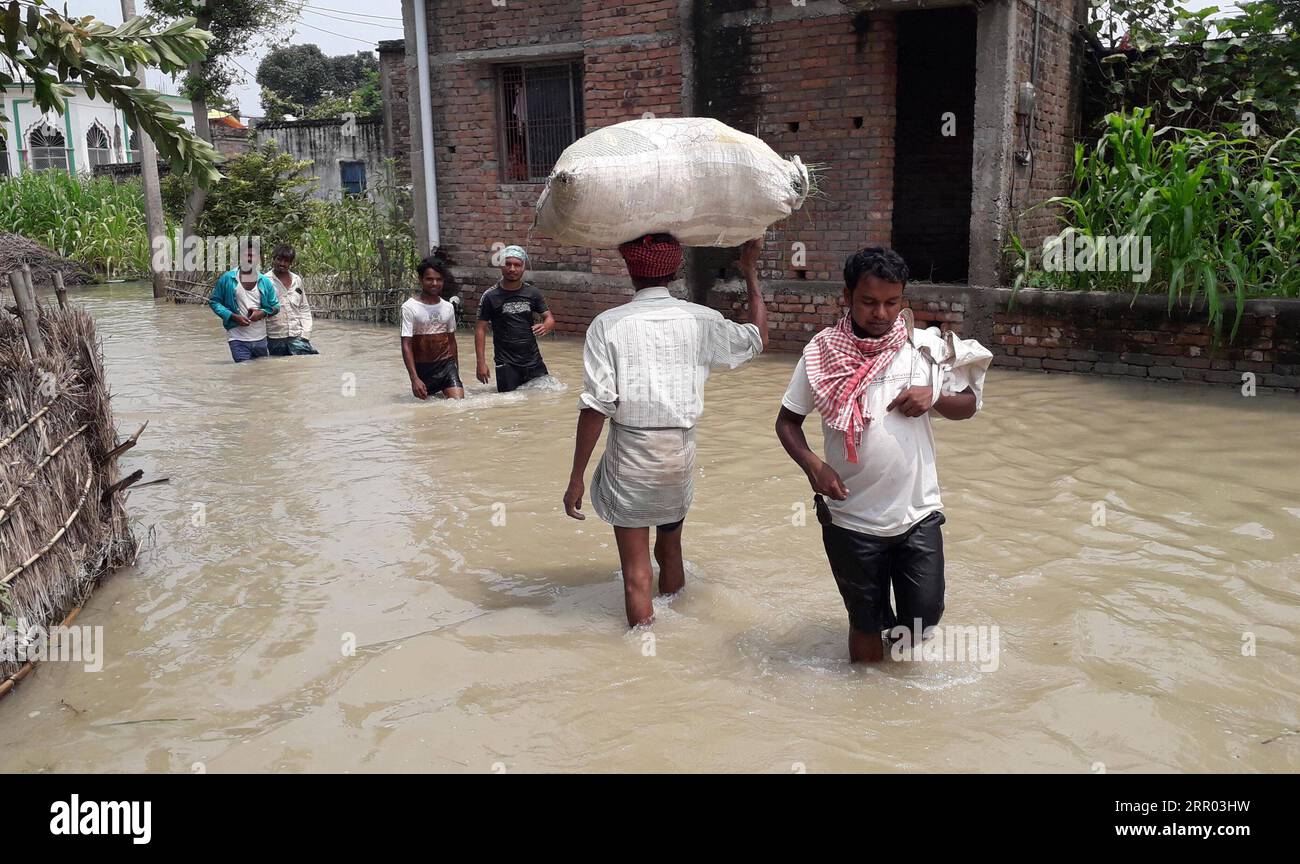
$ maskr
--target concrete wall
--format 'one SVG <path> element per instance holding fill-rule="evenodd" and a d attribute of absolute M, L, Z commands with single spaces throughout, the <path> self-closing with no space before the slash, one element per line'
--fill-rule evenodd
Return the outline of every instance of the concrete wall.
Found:
<path fill-rule="evenodd" d="M 317 182 L 315 197 L 325 200 L 335 200 L 341 197 L 341 161 L 360 161 L 365 163 L 367 195 L 378 185 L 392 182 L 387 166 L 383 119 L 378 118 L 356 119 L 352 135 L 347 134 L 344 119 L 261 122 L 254 128 L 257 141 L 273 140 L 282 151 L 313 163 L 311 171 Z"/>

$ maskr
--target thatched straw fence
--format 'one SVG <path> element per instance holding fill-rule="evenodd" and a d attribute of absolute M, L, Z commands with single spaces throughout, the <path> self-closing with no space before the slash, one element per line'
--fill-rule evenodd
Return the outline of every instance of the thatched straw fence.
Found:
<path fill-rule="evenodd" d="M 79 307 L 39 307 L 29 289 L 22 298 L 19 284 L 13 296 L 4 292 L 4 307 L 15 298 L 37 333 L 35 340 L 11 311 L 0 310 L 0 619 L 10 628 L 19 618 L 48 630 L 71 618 L 106 572 L 134 562 L 137 549 L 120 493 L 140 476 L 139 471 L 124 479 L 117 478 L 117 456 L 134 444 L 135 438 L 118 443 L 99 345 L 91 316 Z M 0 697 L 6 694 L 33 669 L 31 664 L 0 656 Z"/>
<path fill-rule="evenodd" d="M 377 323 L 399 323 L 401 306 L 416 289 L 415 279 L 409 273 L 403 278 L 391 278 L 386 286 L 381 279 L 361 277 L 346 273 L 304 275 L 304 286 L 315 318 L 330 318 Z M 169 274 L 167 295 L 178 303 L 206 303 L 220 273 L 175 272 Z"/>

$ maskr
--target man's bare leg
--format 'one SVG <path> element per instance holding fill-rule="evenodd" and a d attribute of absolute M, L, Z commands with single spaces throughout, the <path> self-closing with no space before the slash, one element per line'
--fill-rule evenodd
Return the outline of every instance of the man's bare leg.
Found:
<path fill-rule="evenodd" d="M 866 633 L 850 628 L 849 641 L 849 650 L 851 663 L 872 662 L 881 662 L 884 658 L 884 644 L 879 633 Z"/>
<path fill-rule="evenodd" d="M 653 623 L 654 616 L 652 590 L 653 572 L 650 561 L 648 528 L 622 528 L 615 526 L 614 530 L 619 553 L 624 582 L 626 613 L 630 628 Z"/>
<path fill-rule="evenodd" d="M 659 581 L 659 594 L 664 595 L 672 595 L 685 588 L 685 576 L 681 541 L 684 527 L 680 525 L 670 533 L 656 528 L 656 538 L 654 554 L 660 568 Z"/>

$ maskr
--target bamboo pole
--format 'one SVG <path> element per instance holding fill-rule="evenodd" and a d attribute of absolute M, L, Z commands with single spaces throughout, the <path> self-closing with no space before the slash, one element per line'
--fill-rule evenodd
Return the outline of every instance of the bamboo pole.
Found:
<path fill-rule="evenodd" d="M 63 450 L 66 445 L 86 431 L 90 427 L 90 423 L 85 423 L 46 455 L 19 484 L 15 492 L 0 508 L 0 525 L 4 524 L 18 500 L 29 484 L 46 465 Z"/>
<path fill-rule="evenodd" d="M 67 293 L 62 273 L 56 270 L 52 273 L 58 304 L 61 309 L 66 309 L 68 304 Z"/>
<path fill-rule="evenodd" d="M 53 407 L 55 401 L 63 395 L 59 394 L 48 404 L 43 407 L 17 429 L 9 436 L 0 442 L 0 451 L 15 440 L 25 431 L 29 428 Z"/>
<path fill-rule="evenodd" d="M 94 470 L 89 470 L 87 475 L 81 496 L 76 506 L 63 525 L 47 543 L 24 562 L 16 567 L 0 580 L 0 585 L 7 584 L 36 562 L 58 542 L 64 535 L 81 512 L 89 495 L 89 491 L 95 475 Z"/>
<path fill-rule="evenodd" d="M 19 271 L 12 271 L 9 275 L 9 280 L 17 305 L 31 356 L 34 359 L 44 354 L 44 346 L 39 330 L 38 320 L 34 297 L 28 294 L 26 280 L 24 274 Z"/>

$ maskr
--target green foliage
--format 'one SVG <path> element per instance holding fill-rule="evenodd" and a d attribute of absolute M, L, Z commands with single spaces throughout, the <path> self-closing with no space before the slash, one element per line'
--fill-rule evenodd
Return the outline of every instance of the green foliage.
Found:
<path fill-rule="evenodd" d="M 1053 198 L 1036 206 L 1060 206 L 1064 232 L 1090 237 L 1151 237 L 1152 271 L 1149 283 L 1132 283 L 1132 272 L 1048 272 L 1032 261 L 1019 236 L 1010 240 L 1021 266 L 1014 287 L 1167 292 L 1169 305 L 1205 298 L 1208 320 L 1217 335 L 1222 331 L 1224 294 L 1232 294 L 1238 300 L 1230 339 L 1235 336 L 1243 310 L 1241 301 L 1252 296 L 1300 297 L 1300 127 L 1277 141 L 1229 137 L 1221 133 L 1171 128 L 1154 129 L 1148 108 L 1107 117 L 1107 130 L 1092 149 L 1076 145 L 1072 196 Z"/>
<path fill-rule="evenodd" d="M 260 90 L 260 99 L 265 119 L 273 121 L 284 120 L 287 114 L 299 118 L 305 113 L 301 105 L 290 101 L 282 97 L 277 93 L 264 86 Z"/>
<path fill-rule="evenodd" d="M 284 111 L 300 116 L 302 106 L 311 106 L 321 99 L 324 90 L 332 88 L 327 58 L 316 44 L 303 44 L 277 47 L 270 51 L 259 64 L 256 77 L 257 83 L 274 97 L 287 105 L 297 105 L 300 111 Z M 267 117 L 271 117 L 273 113 L 264 100 L 263 105 Z"/>
<path fill-rule="evenodd" d="M 346 97 L 326 97 L 305 112 L 305 119 L 320 119 L 337 118 L 348 112 L 354 113 L 359 117 L 379 116 L 382 112 L 382 99 L 379 82 L 379 73 L 377 69 L 369 73 L 368 80 Z"/>
<path fill-rule="evenodd" d="M 1300 0 L 1262 0 L 1189 11 L 1180 0 L 1112 0 L 1092 7 L 1091 31 L 1114 52 L 1104 58 L 1099 70 L 1110 110 L 1151 107 L 1158 121 L 1210 130 L 1222 130 L 1242 123 L 1244 113 L 1251 113 L 1264 133 L 1280 137 L 1300 120 Z M 1219 15 L 1230 8 L 1233 14 Z"/>
<path fill-rule="evenodd" d="M 389 263 L 389 270 L 394 273 L 412 269 L 418 260 L 410 213 L 410 195 L 404 188 L 379 183 L 370 189 L 370 196 L 348 196 L 339 201 L 323 202 L 313 200 L 305 230 L 298 241 L 298 266 L 304 273 L 377 274 L 380 261 L 379 243 L 382 239 Z"/>
<path fill-rule="evenodd" d="M 115 27 L 88 16 L 73 20 L 53 10 L 42 0 L 12 0 L 0 17 L 3 41 L 0 45 L 0 87 L 22 80 L 29 82 L 36 105 L 42 110 L 63 113 L 70 91 L 63 82 L 80 82 L 91 97 L 99 96 L 123 111 L 129 123 L 136 124 L 152 137 L 161 155 L 170 160 L 175 169 L 191 175 L 203 186 L 212 184 L 220 175 L 217 166 L 219 158 L 212 147 L 187 130 L 159 93 L 142 88 L 139 79 L 121 70 L 134 70 L 137 64 L 158 68 L 165 72 L 177 72 L 202 59 L 212 37 L 210 33 L 196 27 L 194 18 L 181 18 L 163 29 L 151 29 L 150 22 L 137 16 Z M 0 111 L 0 131 L 8 126 L 8 118 Z"/>
<path fill-rule="evenodd" d="M 273 142 L 266 143 L 226 163 L 226 177 L 209 191 L 205 208 L 193 233 L 207 236 L 258 235 L 267 241 L 296 243 L 304 228 L 310 201 L 312 180 L 303 173 L 312 163 L 297 160 L 279 150 Z M 183 176 L 171 175 L 163 183 L 164 206 L 170 216 L 181 220 L 191 184 Z"/>
<path fill-rule="evenodd" d="M 374 116 L 382 111 L 378 64 L 373 54 L 364 52 L 327 58 L 315 44 L 276 47 L 259 63 L 257 81 L 262 87 L 264 112 L 269 119 L 280 119 L 290 114 L 298 118 L 317 119 L 337 117 L 349 111 L 362 116 Z"/>
<path fill-rule="evenodd" d="M 88 178 L 57 171 L 27 172 L 0 182 L 0 231 L 13 232 L 41 243 L 64 257 L 84 264 L 108 278 L 141 276 L 148 273 L 151 250 L 145 219 L 142 191 L 138 179 L 118 183 L 109 178 Z"/>
<path fill-rule="evenodd" d="M 206 53 L 187 74 L 184 81 L 187 97 L 215 105 L 230 101 L 230 90 L 238 74 L 233 62 L 235 56 L 275 40 L 296 16 L 301 4 L 297 0 L 147 0 L 147 8 L 158 21 L 192 18 L 211 33 L 211 40 Z"/>

